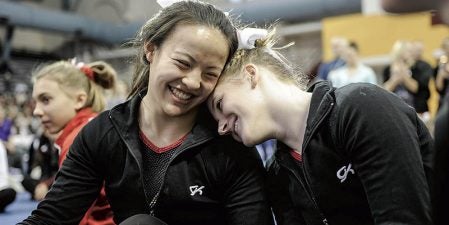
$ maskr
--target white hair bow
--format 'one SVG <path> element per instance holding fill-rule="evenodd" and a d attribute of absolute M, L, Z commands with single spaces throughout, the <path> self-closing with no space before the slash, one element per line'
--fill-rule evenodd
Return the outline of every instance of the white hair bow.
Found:
<path fill-rule="evenodd" d="M 264 38 L 268 35 L 268 31 L 264 29 L 258 28 L 245 28 L 242 30 L 238 30 L 237 33 L 239 45 L 238 48 L 241 49 L 251 49 L 255 48 L 255 41 L 258 39 Z"/>
<path fill-rule="evenodd" d="M 157 0 L 157 3 L 163 8 L 165 8 L 173 4 L 174 3 L 182 1 L 185 1 L 183 0 Z"/>

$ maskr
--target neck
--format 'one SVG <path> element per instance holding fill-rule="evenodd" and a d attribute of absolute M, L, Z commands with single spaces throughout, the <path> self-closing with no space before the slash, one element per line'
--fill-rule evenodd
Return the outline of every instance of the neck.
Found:
<path fill-rule="evenodd" d="M 348 68 L 353 69 L 355 69 L 357 67 L 358 63 L 358 61 L 348 61 L 347 64 Z"/>
<path fill-rule="evenodd" d="M 278 96 L 275 104 L 273 115 L 274 120 L 276 123 L 276 130 L 275 134 L 276 138 L 290 147 L 290 148 L 300 150 L 302 147 L 305 132 L 312 94 L 301 90 L 295 86 L 291 86 L 288 88 L 283 89 L 282 96 Z M 279 101 L 279 99 L 283 99 L 283 101 Z"/>
<path fill-rule="evenodd" d="M 171 116 L 166 114 L 162 111 L 155 107 L 151 107 L 149 103 L 149 98 L 147 94 L 142 100 L 139 111 L 139 125 L 141 130 L 149 140 L 157 146 L 166 146 L 171 144 L 191 131 L 195 122 L 196 113 L 188 113 L 184 115 L 178 116 Z"/>

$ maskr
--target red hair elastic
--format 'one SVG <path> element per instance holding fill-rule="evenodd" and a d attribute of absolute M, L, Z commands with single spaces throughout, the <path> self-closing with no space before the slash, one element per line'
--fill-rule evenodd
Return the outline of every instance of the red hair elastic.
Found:
<path fill-rule="evenodd" d="M 88 66 L 84 65 L 81 67 L 80 68 L 80 69 L 89 79 L 93 81 L 94 79 L 94 74 L 93 70 Z"/>

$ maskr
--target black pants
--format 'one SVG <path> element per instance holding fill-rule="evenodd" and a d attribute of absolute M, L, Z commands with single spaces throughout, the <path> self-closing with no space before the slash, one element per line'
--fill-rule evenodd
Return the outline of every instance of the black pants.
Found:
<path fill-rule="evenodd" d="M 1 190 L 0 193 L 0 212 L 2 212 L 5 210 L 6 206 L 13 202 L 15 200 L 16 196 L 16 192 L 15 190 L 11 188 L 6 188 L 8 189 Z"/>
<path fill-rule="evenodd" d="M 30 193 L 32 197 L 33 200 L 34 198 L 34 194 L 36 187 L 39 183 L 39 181 L 30 177 L 31 176 L 25 176 L 22 182 L 22 185 L 26 191 Z"/>

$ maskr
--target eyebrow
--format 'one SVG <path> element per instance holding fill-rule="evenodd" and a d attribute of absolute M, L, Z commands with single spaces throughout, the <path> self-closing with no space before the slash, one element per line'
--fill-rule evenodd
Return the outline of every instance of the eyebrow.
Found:
<path fill-rule="evenodd" d="M 44 95 L 48 95 L 47 94 L 46 92 L 41 92 L 43 93 L 40 93 L 35 97 L 32 96 L 33 99 L 39 99 L 43 97 Z"/>
<path fill-rule="evenodd" d="M 198 63 L 196 59 L 195 61 L 195 58 L 189 54 L 184 52 L 178 51 L 176 51 L 174 52 L 180 55 L 182 55 L 186 57 L 195 64 L 197 64 Z M 222 71 L 224 67 L 221 68 L 217 66 L 213 65 L 214 66 L 209 66 L 206 68 L 211 69 L 219 69 L 221 73 L 221 71 Z"/>

